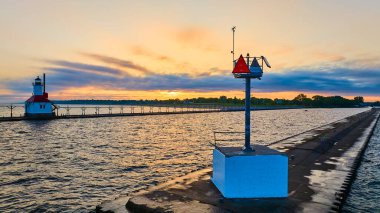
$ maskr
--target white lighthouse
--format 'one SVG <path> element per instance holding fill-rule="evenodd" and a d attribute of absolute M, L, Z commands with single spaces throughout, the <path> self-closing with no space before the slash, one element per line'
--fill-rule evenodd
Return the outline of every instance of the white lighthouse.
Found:
<path fill-rule="evenodd" d="M 54 116 L 53 108 L 52 103 L 48 98 L 48 93 L 46 93 L 45 88 L 45 74 L 43 74 L 43 80 L 42 82 L 38 75 L 33 84 L 33 93 L 31 97 L 25 102 L 25 116 L 30 117 L 47 117 Z"/>

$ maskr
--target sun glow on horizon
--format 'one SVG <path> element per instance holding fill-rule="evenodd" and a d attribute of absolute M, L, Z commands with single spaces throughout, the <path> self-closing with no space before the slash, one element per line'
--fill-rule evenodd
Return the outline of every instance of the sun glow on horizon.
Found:
<path fill-rule="evenodd" d="M 118 89 L 118 90 L 88 86 L 90 87 L 70 88 L 52 93 L 49 93 L 49 98 L 53 100 L 77 100 L 75 99 L 89 100 L 93 99 L 100 100 L 157 100 L 179 99 L 181 100 L 201 97 L 206 98 L 218 98 L 221 96 L 227 96 L 228 98 L 232 98 L 236 97 L 241 99 L 245 98 L 243 89 L 242 90 L 220 91 L 196 91 L 184 90 L 180 91 L 158 90 L 147 91 L 145 90 L 128 90 Z M 284 92 L 256 92 L 254 88 L 251 93 L 252 97 L 260 98 L 281 99 L 292 99 L 301 93 L 307 95 L 307 97 L 311 98 L 316 95 L 329 96 L 334 96 L 339 94 L 329 93 L 314 93 L 294 91 Z M 365 100 L 371 102 L 380 101 L 380 98 L 376 96 L 364 96 Z M 348 98 L 352 99 L 356 96 L 344 95 L 339 95 Z"/>

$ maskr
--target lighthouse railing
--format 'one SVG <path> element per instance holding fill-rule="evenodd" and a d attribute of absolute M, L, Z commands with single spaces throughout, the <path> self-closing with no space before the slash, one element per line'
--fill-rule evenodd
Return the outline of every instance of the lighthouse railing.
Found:
<path fill-rule="evenodd" d="M 97 105 L 75 104 L 60 104 L 52 102 L 52 109 L 53 117 L 60 118 L 104 117 L 111 116 L 145 115 L 166 114 L 178 114 L 208 112 L 217 112 L 240 111 L 244 108 L 241 106 L 228 106 L 221 104 L 200 104 L 194 103 L 162 104 L 147 104 L 125 105 Z M 17 117 L 24 117 L 25 107 L 22 103 L 13 104 L 9 103 L 10 104 L 0 104 L 0 116 L 3 120 L 9 118 L 9 119 Z"/>

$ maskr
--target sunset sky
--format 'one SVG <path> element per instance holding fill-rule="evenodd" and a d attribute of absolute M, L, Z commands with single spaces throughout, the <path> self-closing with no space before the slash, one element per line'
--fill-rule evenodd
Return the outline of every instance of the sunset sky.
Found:
<path fill-rule="evenodd" d="M 105 1 L 87 0 L 47 1 L 33 0 L 1 0 L 0 8 L 0 102 L 6 103 L 24 101 L 31 95 L 33 78 L 47 74 L 47 89 L 50 99 L 155 99 L 232 96 L 243 97 L 244 80 L 232 78 L 232 69 L 232 26 L 237 26 L 235 54 L 265 55 L 273 67 L 265 71 L 262 81 L 253 80 L 253 97 L 292 98 L 299 93 L 329 95 L 339 95 L 351 98 L 358 95 L 364 96 L 366 101 L 380 100 L 380 1 L 372 0 L 290 1 L 180 1 L 141 1 L 111 0 Z"/>

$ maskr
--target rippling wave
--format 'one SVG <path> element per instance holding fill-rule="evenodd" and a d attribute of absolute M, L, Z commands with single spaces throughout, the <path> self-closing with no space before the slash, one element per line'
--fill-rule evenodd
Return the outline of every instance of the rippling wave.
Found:
<path fill-rule="evenodd" d="M 100 118 L 36 121 L 0 122 L 0 212 L 18 210 L 39 212 L 44 211 L 57 211 L 61 212 L 84 211 L 92 209 L 103 200 L 112 199 L 121 194 L 126 194 L 211 165 L 212 147 L 207 144 L 213 141 L 213 131 L 244 131 L 244 112 L 223 112 L 206 114 L 189 114 Z M 358 113 L 368 109 L 312 109 L 304 110 L 293 110 L 253 111 L 252 116 L 252 135 L 254 143 L 266 144 L 297 133 Z"/>
<path fill-rule="evenodd" d="M 378 123 L 373 135 L 370 140 L 365 152 L 360 166 L 357 172 L 357 176 L 352 185 L 349 195 L 343 208 L 343 212 L 380 212 L 380 148 L 380 123 Z"/>

